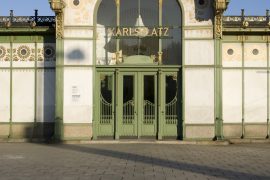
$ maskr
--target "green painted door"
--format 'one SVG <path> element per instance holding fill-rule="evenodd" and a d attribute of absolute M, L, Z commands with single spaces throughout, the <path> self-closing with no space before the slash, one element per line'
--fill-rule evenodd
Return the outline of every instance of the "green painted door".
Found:
<path fill-rule="evenodd" d="M 182 94 L 179 90 L 178 75 L 178 71 L 174 71 L 151 69 L 145 69 L 141 71 L 134 69 L 124 68 L 122 69 L 112 69 L 108 71 L 101 71 L 97 72 L 97 81 L 96 86 L 98 89 L 95 94 L 97 101 L 97 113 L 96 119 L 97 125 L 94 133 L 94 137 L 111 137 L 116 139 L 135 138 L 154 138 L 163 139 L 167 137 L 171 137 L 175 138 L 181 136 L 182 134 L 180 119 L 180 115 L 179 94 Z"/>
<path fill-rule="evenodd" d="M 96 109 L 97 119 L 96 117 L 97 125 L 97 131 L 95 135 L 97 135 L 100 137 L 114 137 L 115 127 L 115 90 L 114 77 L 115 77 L 113 72 L 99 72 L 101 73 L 97 73 L 97 84 L 96 84 L 98 91 L 96 91 L 95 95 L 98 100 L 97 103 Z"/>
<path fill-rule="evenodd" d="M 182 126 L 180 122 L 180 110 L 179 97 L 180 91 L 178 83 L 178 76 L 176 72 L 165 72 L 163 77 L 164 79 L 165 85 L 163 93 L 164 100 L 163 111 L 164 111 L 163 134 L 164 137 L 177 138 L 181 138 L 182 134 Z"/>
<path fill-rule="evenodd" d="M 138 129 L 137 125 L 138 121 L 138 88 L 137 90 L 138 78 L 137 73 L 121 72 L 120 71 L 118 81 L 117 102 L 117 114 L 118 112 L 117 122 L 119 129 L 119 134 L 120 138 L 137 138 L 138 133 Z"/>
<path fill-rule="evenodd" d="M 141 131 L 139 135 L 142 137 L 152 137 L 156 138 L 157 136 L 157 99 L 158 101 L 157 94 L 157 73 L 155 72 L 143 72 L 145 73 L 140 73 L 141 83 L 139 86 L 139 91 L 141 92 L 140 101 L 140 114 L 139 118 L 141 119 L 139 126 L 139 127 Z"/>
<path fill-rule="evenodd" d="M 117 97 L 119 97 L 118 102 L 119 108 L 117 108 L 119 112 L 119 117 L 118 121 L 119 127 L 119 132 L 120 138 L 132 138 L 151 137 L 156 138 L 157 132 L 157 72 L 132 72 L 134 73 L 126 72 L 121 72 L 119 78 Z"/>

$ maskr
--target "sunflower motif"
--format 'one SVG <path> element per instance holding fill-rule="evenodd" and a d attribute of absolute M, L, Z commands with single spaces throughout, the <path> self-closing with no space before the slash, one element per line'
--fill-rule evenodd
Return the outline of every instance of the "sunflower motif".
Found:
<path fill-rule="evenodd" d="M 0 57 L 1 59 L 5 57 L 6 53 L 6 49 L 2 46 L 0 46 Z"/>
<path fill-rule="evenodd" d="M 24 60 L 30 56 L 30 48 L 27 46 L 23 46 L 25 45 L 21 46 L 17 49 L 17 54 L 19 57 L 20 58 L 23 60 Z"/>
<path fill-rule="evenodd" d="M 55 50 L 52 46 L 46 45 L 48 46 L 45 46 L 43 50 L 44 54 L 44 57 L 47 59 L 53 58 L 55 55 Z"/>

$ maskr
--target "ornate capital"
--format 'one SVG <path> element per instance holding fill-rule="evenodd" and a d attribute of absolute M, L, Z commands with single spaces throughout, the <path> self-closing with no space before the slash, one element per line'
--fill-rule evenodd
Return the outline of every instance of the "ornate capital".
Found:
<path fill-rule="evenodd" d="M 226 10 L 229 3 L 229 0 L 216 0 L 214 4 L 215 9 L 216 13 L 217 14 L 222 13 Z"/>
<path fill-rule="evenodd" d="M 56 13 L 61 13 L 66 5 L 65 6 L 65 2 L 62 0 L 49 0 L 50 5 L 52 10 Z"/>
<path fill-rule="evenodd" d="M 52 10 L 56 13 L 56 38 L 59 39 L 63 38 L 63 28 L 64 20 L 63 9 L 64 9 L 66 5 L 64 1 L 62 0 L 49 0 L 50 5 Z"/>
<path fill-rule="evenodd" d="M 229 1 L 230 0 L 217 0 L 214 2 L 215 14 L 215 38 L 218 39 L 222 38 L 222 23 L 223 13 L 227 8 Z"/>

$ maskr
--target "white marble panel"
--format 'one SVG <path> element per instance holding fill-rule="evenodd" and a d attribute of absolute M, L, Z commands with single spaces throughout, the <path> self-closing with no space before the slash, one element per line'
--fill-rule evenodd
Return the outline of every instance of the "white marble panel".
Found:
<path fill-rule="evenodd" d="M 65 65 L 92 65 L 93 63 L 93 41 L 89 40 L 90 41 L 82 40 L 65 40 L 64 43 L 64 61 Z"/>
<path fill-rule="evenodd" d="M 64 79 L 65 77 L 64 84 L 64 123 L 90 123 L 92 122 L 93 110 L 93 74 L 92 68 L 66 68 L 64 71 Z"/>
<path fill-rule="evenodd" d="M 242 65 L 242 47 L 241 43 L 223 43 L 222 46 L 222 63 L 223 67 L 241 67 Z"/>
<path fill-rule="evenodd" d="M 1 43 L 0 46 L 0 67 L 10 67 L 11 54 L 11 50 L 10 43 Z"/>
<path fill-rule="evenodd" d="M 97 0 L 80 0 L 80 2 L 77 6 L 73 4 L 73 0 L 64 0 L 66 4 L 66 6 L 64 10 L 65 17 L 64 20 L 64 25 L 93 25 L 93 20 L 94 8 L 96 1 Z"/>
<path fill-rule="evenodd" d="M 10 70 L 0 70 L 0 122 L 9 122 L 10 116 Z"/>
<path fill-rule="evenodd" d="M 13 53 L 12 57 L 13 61 L 13 67 L 34 67 L 35 65 L 35 44 L 33 43 L 25 43 L 21 44 L 17 43 L 14 43 L 13 46 Z"/>
<path fill-rule="evenodd" d="M 267 48 L 266 43 L 245 43 L 244 46 L 244 65 L 247 67 L 266 67 L 267 65 Z"/>
<path fill-rule="evenodd" d="M 250 122 L 254 123 L 263 122 L 267 123 L 267 74 L 265 70 L 245 70 L 245 118 L 245 122 Z"/>
<path fill-rule="evenodd" d="M 214 65 L 214 41 L 212 40 L 186 40 L 185 43 L 185 65 Z"/>
<path fill-rule="evenodd" d="M 213 33 L 213 28 L 210 28 L 206 29 L 187 29 L 183 32 L 185 32 L 185 36 L 183 37 L 188 38 L 199 38 L 197 39 L 202 38 L 213 38 L 214 34 Z"/>
<path fill-rule="evenodd" d="M 55 70 L 50 69 L 46 70 L 42 69 L 39 69 L 37 73 L 37 122 L 53 122 L 55 118 Z"/>
<path fill-rule="evenodd" d="M 85 26 L 87 27 L 65 27 L 64 34 L 65 38 L 93 38 L 93 27 L 89 26 Z"/>
<path fill-rule="evenodd" d="M 35 98 L 34 92 L 35 86 L 34 77 L 35 75 L 34 70 L 13 70 L 13 74 L 12 87 L 13 87 L 12 92 L 13 101 L 12 102 L 13 116 L 12 114 L 13 120 L 13 122 L 34 122 L 34 96 Z"/>
<path fill-rule="evenodd" d="M 185 69 L 185 123 L 192 124 L 197 124 L 214 123 L 214 70 L 212 69 Z"/>
<path fill-rule="evenodd" d="M 222 97 L 223 117 L 224 123 L 241 123 L 242 121 L 242 71 L 240 70 L 223 70 L 222 77 Z"/>

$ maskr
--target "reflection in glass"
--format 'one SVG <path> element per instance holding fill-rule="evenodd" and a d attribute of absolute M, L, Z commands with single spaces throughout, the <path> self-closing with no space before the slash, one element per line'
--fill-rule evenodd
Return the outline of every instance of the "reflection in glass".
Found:
<path fill-rule="evenodd" d="M 165 115 L 166 123 L 169 124 L 175 124 L 177 123 L 178 115 L 177 117 L 178 112 L 177 103 L 177 76 L 175 75 L 170 75 L 166 76 L 166 93 L 165 102 L 166 100 Z"/>
<path fill-rule="evenodd" d="M 117 14 L 115 0 L 102 0 L 98 8 L 97 17 L 96 37 L 97 36 L 96 46 L 97 64 L 105 65 L 106 64 L 115 64 L 115 59 L 113 58 L 114 54 L 116 51 L 116 39 L 113 39 L 107 30 L 107 27 L 116 27 L 117 25 Z"/>
<path fill-rule="evenodd" d="M 163 39 L 162 42 L 163 60 L 163 64 L 174 65 L 181 65 L 182 58 L 181 53 L 182 55 L 182 41 L 181 36 L 182 38 L 182 32 L 181 28 L 182 24 L 181 13 L 181 9 L 179 3 L 175 0 L 166 0 L 168 1 L 163 1 L 163 6 L 162 11 L 163 9 L 162 18 L 162 22 L 163 26 L 169 26 L 170 28 L 170 33 L 169 33 L 172 38 L 168 39 Z"/>
<path fill-rule="evenodd" d="M 134 117 L 134 76 L 130 75 L 124 75 L 123 78 L 123 123 L 125 124 L 129 124 L 133 123 Z"/>
<path fill-rule="evenodd" d="M 113 86 L 112 88 L 113 83 L 113 79 L 111 75 L 100 75 L 100 93 L 101 91 L 100 98 L 100 121 L 102 124 L 106 124 L 111 123 L 111 122 L 113 118 L 113 114 L 112 97 L 112 92 Z"/>
<path fill-rule="evenodd" d="M 144 118 L 143 120 L 144 124 L 153 124 L 155 119 L 155 109 L 156 111 L 155 102 L 155 77 L 152 75 L 145 75 L 144 78 L 144 103 L 143 101 L 144 109 Z"/>
<path fill-rule="evenodd" d="M 120 0 L 120 12 L 117 17 L 117 8 L 114 0 L 102 0 L 97 15 L 97 64 L 105 65 L 107 64 L 111 65 L 116 64 L 116 55 L 117 51 L 121 52 L 121 58 L 125 59 L 126 57 L 134 55 L 144 55 L 146 56 L 157 55 L 160 50 L 163 52 L 163 64 L 168 65 L 181 65 L 182 58 L 181 53 L 182 33 L 181 28 L 182 20 L 181 9 L 177 0 L 164 0 L 162 4 L 162 27 L 170 27 L 169 38 L 161 38 L 162 43 L 159 44 L 160 37 L 156 36 L 147 36 L 143 35 L 139 37 L 131 36 L 112 37 L 112 33 L 110 33 L 109 28 L 117 28 L 117 19 L 119 20 L 119 26 L 128 28 L 131 27 L 145 27 L 146 33 L 153 27 L 159 28 L 159 0 Z"/>

